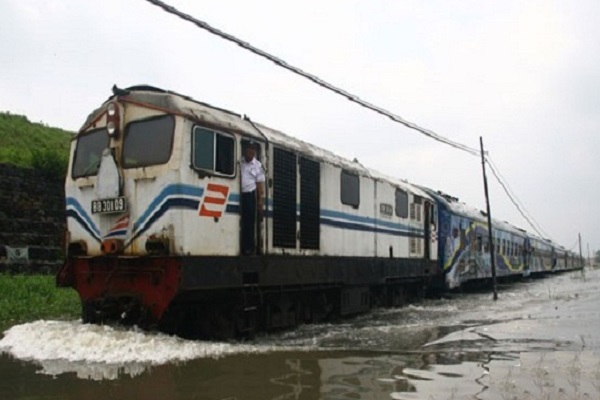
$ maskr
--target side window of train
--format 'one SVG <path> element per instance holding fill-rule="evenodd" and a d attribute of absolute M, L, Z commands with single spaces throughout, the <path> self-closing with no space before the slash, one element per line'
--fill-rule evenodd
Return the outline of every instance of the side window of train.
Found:
<path fill-rule="evenodd" d="M 396 189 L 395 196 L 395 212 L 396 216 L 403 218 L 408 218 L 408 195 L 406 191 L 400 189 Z"/>
<path fill-rule="evenodd" d="M 235 169 L 235 141 L 233 136 L 207 128 L 197 126 L 193 128 L 192 141 L 192 165 L 194 169 L 206 171 L 222 175 L 233 176 Z"/>
<path fill-rule="evenodd" d="M 358 208 L 360 203 L 360 183 L 359 176 L 348 172 L 342 169 L 341 176 L 341 200 L 342 204 L 349 205 L 354 208 Z"/>
<path fill-rule="evenodd" d="M 422 196 L 414 195 L 413 203 L 411 204 L 412 208 L 410 211 L 411 216 L 411 220 L 412 219 L 418 222 L 421 222 L 422 218 L 422 206 L 423 200 Z"/>

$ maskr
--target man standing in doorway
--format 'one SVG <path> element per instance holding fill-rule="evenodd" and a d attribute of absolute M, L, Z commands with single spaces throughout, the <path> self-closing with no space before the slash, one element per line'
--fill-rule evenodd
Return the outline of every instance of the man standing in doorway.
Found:
<path fill-rule="evenodd" d="M 242 254 L 247 255 L 254 254 L 256 245 L 255 239 L 256 225 L 256 215 L 261 222 L 262 220 L 264 202 L 264 183 L 266 179 L 261 163 L 255 158 L 257 144 L 254 142 L 249 142 L 244 150 L 244 156 L 241 161 L 241 189 L 242 193 L 241 204 L 242 230 Z"/>

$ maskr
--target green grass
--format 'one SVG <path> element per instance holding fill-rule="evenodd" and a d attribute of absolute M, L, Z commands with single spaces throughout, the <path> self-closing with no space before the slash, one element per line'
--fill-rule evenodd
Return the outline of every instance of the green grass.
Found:
<path fill-rule="evenodd" d="M 46 171 L 50 174 L 57 175 L 64 175 L 67 167 L 72 133 L 61 129 L 47 126 L 43 124 L 30 122 L 25 116 L 12 114 L 8 112 L 0 112 L 0 163 L 10 164 L 22 167 L 34 168 Z"/>
<path fill-rule="evenodd" d="M 74 319 L 80 317 L 80 302 L 77 293 L 72 289 L 55 288 L 55 275 L 20 275 L 0 274 L 0 332 L 9 327 L 16 324 L 41 319 Z"/>

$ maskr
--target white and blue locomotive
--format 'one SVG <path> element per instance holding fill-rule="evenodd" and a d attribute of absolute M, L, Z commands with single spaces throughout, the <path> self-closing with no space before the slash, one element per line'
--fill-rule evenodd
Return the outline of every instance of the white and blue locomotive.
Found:
<path fill-rule="evenodd" d="M 291 327 L 298 324 L 367 311 L 370 307 L 399 305 L 437 283 L 452 289 L 467 280 L 489 278 L 489 253 L 486 260 L 486 224 L 478 213 L 440 194 L 376 172 L 239 115 L 171 92 L 144 85 L 123 90 L 114 88 L 112 96 L 89 116 L 72 142 L 69 169 L 65 185 L 67 217 L 67 259 L 57 278 L 58 285 L 75 287 L 81 298 L 83 319 L 90 322 L 119 319 L 139 324 L 158 325 L 164 330 L 190 336 L 221 337 L 255 331 Z M 258 143 L 258 157 L 267 171 L 265 218 L 256 225 L 257 256 L 240 255 L 240 158 L 249 140 Z M 537 239 L 505 223 L 496 227 L 501 244 L 501 276 L 567 267 L 563 251 L 545 240 Z"/>

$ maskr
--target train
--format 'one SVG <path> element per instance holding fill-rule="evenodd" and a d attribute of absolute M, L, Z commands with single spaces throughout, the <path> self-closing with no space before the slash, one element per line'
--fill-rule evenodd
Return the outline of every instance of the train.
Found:
<path fill-rule="evenodd" d="M 57 286 L 74 288 L 80 296 L 84 323 L 122 322 L 193 338 L 228 338 L 281 329 L 363 313 L 375 307 L 395 307 L 429 293 L 455 289 L 491 278 L 491 257 L 486 214 L 442 192 L 385 175 L 279 131 L 252 121 L 249 117 L 152 86 L 140 85 L 122 89 L 114 86 L 112 95 L 89 115 L 72 141 L 65 190 L 67 225 L 65 235 L 65 262 L 57 275 Z M 505 222 L 493 220 L 496 266 L 500 278 L 569 270 L 580 267 L 579 257 L 549 240 L 534 235 Z M 241 241 L 242 209 L 240 159 L 250 142 L 265 173 L 264 205 L 255 224 L 255 253 L 243 255 Z"/>

